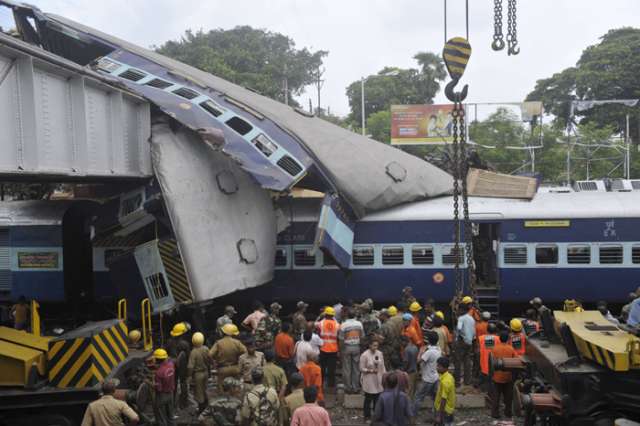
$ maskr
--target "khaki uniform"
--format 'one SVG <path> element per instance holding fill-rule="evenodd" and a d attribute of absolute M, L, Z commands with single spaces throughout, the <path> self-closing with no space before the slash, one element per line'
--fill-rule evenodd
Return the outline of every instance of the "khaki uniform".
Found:
<path fill-rule="evenodd" d="M 240 378 L 240 370 L 238 364 L 239 356 L 248 352 L 246 348 L 240 341 L 229 336 L 225 336 L 214 344 L 209 353 L 210 357 L 216 362 L 217 372 L 217 385 L 219 390 L 222 391 L 222 382 L 227 377 L 231 377 Z"/>
<path fill-rule="evenodd" d="M 283 424 L 289 425 L 294 412 L 298 408 L 305 404 L 303 389 L 296 389 L 289 395 L 285 397 L 284 402 L 285 409 L 286 413 L 285 423 Z"/>
<path fill-rule="evenodd" d="M 265 385 L 275 389 L 279 393 L 287 386 L 288 382 L 286 375 L 283 369 L 273 363 L 266 363 L 263 368 L 264 380 Z"/>
<path fill-rule="evenodd" d="M 208 355 L 209 349 L 205 346 L 202 346 L 192 349 L 188 361 L 188 377 L 193 378 L 194 390 L 194 398 L 198 404 L 203 404 L 207 402 L 206 386 L 209 374 L 209 359 Z"/>
<path fill-rule="evenodd" d="M 201 423 L 207 426 L 221 426 L 219 425 L 230 426 L 239 425 L 241 420 L 240 418 L 240 414 L 242 403 L 239 399 L 233 396 L 223 395 L 213 399 L 209 405 L 201 414 L 198 419 Z"/>
<path fill-rule="evenodd" d="M 125 418 L 129 421 L 139 421 L 139 417 L 135 412 L 126 402 L 115 399 L 112 395 L 104 395 L 100 399 L 89 404 L 86 410 L 81 426 L 125 426 L 123 419 Z"/>
<path fill-rule="evenodd" d="M 304 332 L 306 328 L 307 323 L 306 319 L 305 314 L 300 312 L 295 312 L 292 319 L 294 340 L 296 341 L 301 340 L 301 336 Z"/>
<path fill-rule="evenodd" d="M 243 401 L 241 412 L 241 417 L 249 426 L 256 426 L 259 424 L 278 425 L 278 413 L 280 405 L 279 399 L 275 390 L 262 384 L 259 384 L 246 394 Z"/>
<path fill-rule="evenodd" d="M 255 351 L 254 355 L 252 356 L 247 353 L 240 355 L 238 362 L 239 367 L 242 380 L 246 383 L 252 383 L 251 377 L 251 373 L 254 368 L 263 366 L 265 362 L 264 356 L 263 352 Z"/>

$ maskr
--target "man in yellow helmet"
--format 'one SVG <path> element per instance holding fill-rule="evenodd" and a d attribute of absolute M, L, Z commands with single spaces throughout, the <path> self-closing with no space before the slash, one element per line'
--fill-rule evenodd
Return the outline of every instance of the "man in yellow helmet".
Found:
<path fill-rule="evenodd" d="M 176 388 L 175 375 L 175 367 L 173 362 L 165 349 L 160 348 L 154 351 L 153 356 L 158 366 L 155 372 L 155 378 L 154 382 L 155 388 L 155 403 L 154 410 L 157 424 L 161 426 L 175 426 L 174 411 L 174 393 Z"/>
<path fill-rule="evenodd" d="M 195 332 L 192 337 L 193 348 L 190 353 L 187 367 L 188 373 L 188 377 L 192 378 L 194 389 L 194 398 L 198 404 L 198 412 L 200 413 L 208 406 L 208 400 L 206 392 L 206 386 L 209 375 L 210 365 L 208 353 L 209 349 L 204 344 L 204 335 L 199 332 Z"/>
<path fill-rule="evenodd" d="M 323 344 L 320 349 L 320 363 L 323 381 L 329 387 L 335 387 L 335 377 L 337 361 L 338 347 L 338 332 L 340 327 L 339 323 L 335 320 L 335 311 L 333 307 L 329 306 L 324 309 L 324 319 L 316 323 L 316 326 L 319 330 Z"/>
<path fill-rule="evenodd" d="M 411 320 L 410 327 L 415 331 L 415 335 L 418 337 L 419 341 L 418 346 L 421 347 L 424 345 L 424 336 L 419 315 L 422 309 L 421 305 L 417 302 L 412 302 L 409 306 L 409 310 L 411 313 L 412 318 Z"/>
<path fill-rule="evenodd" d="M 189 341 L 187 340 L 190 329 L 190 325 L 186 322 L 179 322 L 175 324 L 170 333 L 171 337 L 167 344 L 167 350 L 169 357 L 174 360 L 176 369 L 176 376 L 179 386 L 179 391 L 176 396 L 176 403 L 179 408 L 183 409 L 188 406 L 188 395 L 189 391 L 188 384 L 188 376 L 187 367 L 189 355 L 191 349 Z"/>
<path fill-rule="evenodd" d="M 214 363 L 217 368 L 217 381 L 219 391 L 222 391 L 222 383 L 226 377 L 230 377 L 239 378 L 240 374 L 240 369 L 238 364 L 239 356 L 247 352 L 246 347 L 238 340 L 234 337 L 239 335 L 238 327 L 234 324 L 225 324 L 222 328 L 223 338 L 219 339 L 210 350 L 209 354 Z"/>
<path fill-rule="evenodd" d="M 521 320 L 514 317 L 510 322 L 510 327 L 511 331 L 509 337 L 508 343 L 512 346 L 515 351 L 517 355 L 521 356 L 525 354 L 526 350 L 526 335 L 523 330 L 523 326 Z"/>

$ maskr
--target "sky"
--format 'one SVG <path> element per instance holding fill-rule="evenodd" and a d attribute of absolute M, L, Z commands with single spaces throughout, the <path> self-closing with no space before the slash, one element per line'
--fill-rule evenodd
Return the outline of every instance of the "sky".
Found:
<path fill-rule="evenodd" d="M 349 111 L 345 90 L 350 83 L 377 72 L 386 66 L 417 67 L 412 55 L 420 51 L 441 52 L 444 42 L 443 0 L 225 0 L 126 0 L 28 0 L 45 12 L 56 13 L 143 46 L 159 45 L 168 40 L 178 38 L 187 29 L 229 29 L 239 25 L 247 25 L 285 34 L 294 40 L 298 48 L 305 47 L 330 51 L 325 60 L 325 83 L 321 93 L 323 108 L 329 107 L 333 114 L 346 115 Z M 536 81 L 575 64 L 584 48 L 597 42 L 609 29 L 637 25 L 640 17 L 640 0 L 518 0 L 517 25 L 521 54 L 507 57 L 506 50 L 495 52 L 490 48 L 493 30 L 493 0 L 469 0 L 469 38 L 473 51 L 462 82 L 469 84 L 468 102 L 519 102 L 533 89 Z M 464 0 L 448 0 L 448 37 L 465 36 Z M 304 105 L 312 98 L 315 106 L 316 91 L 310 86 L 298 100 Z M 7 27 L 6 9 L 0 12 L 0 26 Z M 504 0 L 503 31 L 506 35 L 507 4 Z M 480 107 L 480 114 L 488 113 L 494 106 Z M 435 102 L 447 102 L 443 94 L 438 93 Z"/>

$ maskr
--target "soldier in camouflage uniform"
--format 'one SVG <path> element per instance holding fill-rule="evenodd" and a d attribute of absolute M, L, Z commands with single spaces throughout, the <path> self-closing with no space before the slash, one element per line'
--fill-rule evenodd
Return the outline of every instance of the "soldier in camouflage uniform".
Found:
<path fill-rule="evenodd" d="M 225 314 L 217 319 L 216 324 L 216 338 L 220 339 L 220 338 L 224 337 L 224 333 L 222 331 L 222 327 L 227 324 L 233 324 L 232 320 L 233 316 L 237 313 L 233 306 L 226 306 L 224 310 Z"/>
<path fill-rule="evenodd" d="M 378 333 L 381 325 L 377 317 L 373 311 L 373 301 L 370 299 L 366 299 L 360 307 L 361 316 L 360 321 L 363 326 L 363 338 L 361 343 L 362 351 L 366 350 L 371 342 L 374 335 Z"/>
<path fill-rule="evenodd" d="M 296 306 L 297 309 L 292 318 L 293 328 L 293 336 L 295 341 L 298 341 L 302 339 L 302 335 L 306 329 L 307 323 L 305 314 L 308 304 L 302 301 L 299 301 Z"/>
<path fill-rule="evenodd" d="M 241 394 L 242 385 L 240 381 L 232 377 L 228 377 L 224 379 L 222 387 L 223 391 L 222 395 L 215 398 L 211 401 L 206 409 L 202 412 L 198 418 L 201 424 L 208 426 L 232 426 L 240 424 L 240 413 L 242 406 L 242 402 L 239 398 Z"/>
<path fill-rule="evenodd" d="M 395 354 L 399 354 L 401 348 L 400 335 L 397 328 L 393 322 L 388 321 L 388 313 L 381 313 L 381 321 L 383 322 L 378 333 L 381 341 L 380 346 L 380 350 L 383 354 L 383 358 L 385 363 L 385 367 L 390 371 L 390 361 Z"/>
<path fill-rule="evenodd" d="M 275 302 L 270 305 L 270 314 L 261 319 L 258 325 L 254 336 L 257 349 L 262 350 L 263 351 L 272 347 L 275 336 L 279 333 L 282 323 L 281 319 L 279 317 L 279 313 L 282 307 L 279 303 Z"/>

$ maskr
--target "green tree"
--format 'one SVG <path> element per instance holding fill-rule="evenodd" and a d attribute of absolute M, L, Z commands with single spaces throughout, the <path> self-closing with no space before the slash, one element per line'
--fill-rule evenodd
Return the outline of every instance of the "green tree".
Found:
<path fill-rule="evenodd" d="M 247 26 L 239 26 L 230 30 L 215 29 L 207 32 L 187 30 L 180 40 L 167 42 L 157 48 L 158 52 L 250 89 L 277 100 L 284 101 L 285 83 L 288 90 L 288 97 L 291 104 L 297 105 L 293 97 L 302 93 L 307 85 L 313 83 L 314 77 L 328 52 L 323 50 L 313 51 L 306 48 L 296 49 L 294 41 L 285 35 Z"/>
<path fill-rule="evenodd" d="M 391 115 L 389 110 L 382 111 L 379 111 L 370 115 L 367 120 L 367 133 L 370 134 L 373 139 L 385 143 L 390 143 L 391 121 Z"/>
<path fill-rule="evenodd" d="M 440 88 L 440 82 L 446 78 L 446 72 L 442 60 L 438 55 L 427 52 L 420 52 L 413 57 L 421 68 L 402 69 L 395 67 L 385 67 L 376 74 L 366 77 L 364 82 L 365 90 L 365 117 L 383 111 L 389 111 L 391 104 L 417 104 L 432 103 L 434 97 Z M 360 80 L 352 83 L 347 87 L 346 91 L 351 111 L 349 119 L 354 125 L 359 126 L 361 121 L 361 90 L 362 84 Z"/>
<path fill-rule="evenodd" d="M 527 100 L 539 100 L 543 102 L 546 111 L 554 115 L 558 124 L 566 127 L 570 111 L 570 100 L 600 100 L 640 98 L 640 35 L 640 29 L 632 28 L 613 29 L 603 36 L 598 44 L 586 47 L 575 67 L 568 68 L 545 79 L 538 80 L 533 91 L 527 96 Z M 618 105 L 603 105 L 581 112 L 576 112 L 585 123 L 594 123 L 597 127 L 612 126 L 617 133 L 625 130 L 625 115 L 630 112 L 636 123 L 640 107 L 630 108 Z M 631 127 L 631 137 L 638 142 L 638 124 Z"/>

